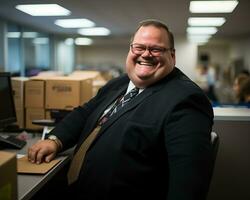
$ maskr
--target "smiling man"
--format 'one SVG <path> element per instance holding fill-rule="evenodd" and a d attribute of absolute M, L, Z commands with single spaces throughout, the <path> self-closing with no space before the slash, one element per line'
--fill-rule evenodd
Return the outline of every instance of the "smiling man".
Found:
<path fill-rule="evenodd" d="M 39 142 L 29 148 L 28 155 L 30 161 L 38 164 L 44 161 L 48 162 L 55 157 L 56 153 L 64 150 L 76 144 L 75 153 L 68 173 L 68 177 L 73 199 L 97 200 L 104 199 L 109 200 L 142 199 L 173 200 L 205 200 L 210 181 L 212 165 L 212 152 L 210 138 L 213 122 L 213 112 L 210 102 L 201 89 L 196 85 L 175 66 L 175 58 L 174 39 L 172 34 L 164 23 L 156 20 L 147 20 L 140 23 L 131 41 L 130 47 L 126 62 L 126 68 L 127 74 L 112 80 L 100 90 L 96 96 L 87 103 L 75 109 L 52 130 L 48 139 Z"/>
<path fill-rule="evenodd" d="M 161 27 L 161 24 L 153 26 L 151 25 L 150 21 L 145 21 L 141 27 L 137 31 L 132 40 L 132 44 L 130 46 L 131 51 L 129 51 L 127 58 L 126 65 L 126 69 L 129 76 L 133 83 L 138 87 L 146 87 L 156 82 L 164 77 L 168 74 L 174 69 L 175 63 L 175 53 L 173 35 L 168 31 L 167 27 Z"/>

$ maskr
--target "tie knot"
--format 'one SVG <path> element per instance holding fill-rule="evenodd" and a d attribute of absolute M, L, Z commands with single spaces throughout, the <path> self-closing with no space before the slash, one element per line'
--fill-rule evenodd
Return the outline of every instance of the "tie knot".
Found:
<path fill-rule="evenodd" d="M 137 94 L 138 94 L 139 90 L 139 88 L 135 87 L 130 91 L 130 93 Z"/>
<path fill-rule="evenodd" d="M 124 100 L 130 99 L 136 96 L 139 92 L 139 88 L 135 87 L 127 93 L 124 97 Z"/>

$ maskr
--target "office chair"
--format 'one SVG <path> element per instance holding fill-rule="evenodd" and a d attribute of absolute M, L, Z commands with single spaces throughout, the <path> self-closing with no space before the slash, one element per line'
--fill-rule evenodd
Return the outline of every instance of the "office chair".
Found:
<path fill-rule="evenodd" d="M 219 145 L 219 137 L 215 132 L 211 132 L 211 140 L 213 151 L 213 159 L 215 163 L 215 161 L 217 156 Z"/>
<path fill-rule="evenodd" d="M 211 181 L 215 165 L 217 155 L 219 147 L 219 137 L 217 133 L 213 132 L 211 132 L 211 136 L 212 152 L 212 160 L 210 172 L 210 179 Z"/>

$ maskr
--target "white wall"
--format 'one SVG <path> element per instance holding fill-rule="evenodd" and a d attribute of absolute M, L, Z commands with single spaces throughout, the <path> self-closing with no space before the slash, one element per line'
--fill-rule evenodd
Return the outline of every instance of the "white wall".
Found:
<path fill-rule="evenodd" d="M 195 68 L 197 65 L 197 45 L 194 44 L 187 41 L 186 38 L 181 37 L 175 39 L 176 58 L 176 66 L 180 69 L 190 78 L 194 80 L 195 76 Z"/>
<path fill-rule="evenodd" d="M 235 59 L 242 58 L 244 61 L 245 66 L 250 72 L 250 38 L 246 38 L 244 39 L 232 40 L 231 44 L 230 57 L 231 59 Z"/>
<path fill-rule="evenodd" d="M 223 43 L 217 42 L 219 43 L 213 43 L 210 45 L 200 46 L 198 49 L 199 55 L 205 53 L 209 55 L 210 57 L 210 64 L 214 65 L 218 65 L 223 69 L 228 67 L 231 62 L 230 55 L 230 45 L 227 43 Z"/>
<path fill-rule="evenodd" d="M 76 50 L 76 65 L 83 66 L 92 66 L 96 67 L 107 66 L 116 66 L 120 68 L 124 69 L 127 54 L 129 49 L 128 45 L 116 45 L 114 46 L 108 45 L 104 46 L 78 46 Z"/>

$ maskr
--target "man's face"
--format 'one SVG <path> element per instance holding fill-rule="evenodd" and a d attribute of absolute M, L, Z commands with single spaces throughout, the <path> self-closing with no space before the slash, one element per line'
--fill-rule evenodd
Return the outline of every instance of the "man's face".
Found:
<path fill-rule="evenodd" d="M 140 56 L 136 51 L 132 52 L 131 47 L 128 54 L 126 62 L 126 70 L 131 80 L 137 87 L 141 87 L 143 88 L 148 86 L 158 81 L 163 78 L 173 70 L 175 63 L 175 54 L 174 50 L 169 50 L 170 46 L 168 36 L 165 30 L 161 28 L 157 28 L 153 26 L 147 26 L 145 27 L 141 27 L 137 32 L 134 37 L 132 44 L 141 45 L 145 46 L 151 50 L 151 52 L 147 49 Z M 157 52 L 158 47 L 160 49 L 167 49 L 161 53 L 153 53 L 155 48 Z"/>

